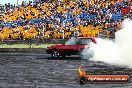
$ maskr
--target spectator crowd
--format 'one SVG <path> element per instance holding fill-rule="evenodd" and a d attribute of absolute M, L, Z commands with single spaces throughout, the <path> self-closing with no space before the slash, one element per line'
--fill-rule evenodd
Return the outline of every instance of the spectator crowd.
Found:
<path fill-rule="evenodd" d="M 3 5 L 5 6 L 0 5 L 0 39 L 4 40 L 5 39 L 24 39 L 43 38 L 68 38 L 72 36 L 94 37 L 98 36 L 99 33 L 105 31 L 107 32 L 106 36 L 109 36 L 117 31 L 121 29 L 121 25 L 122 21 L 126 18 L 132 18 L 132 1 L 130 0 L 49 0 L 42 3 L 43 2 L 38 2 L 34 3 L 31 1 L 27 2 L 23 1 L 21 5 L 11 5 L 10 3 Z"/>

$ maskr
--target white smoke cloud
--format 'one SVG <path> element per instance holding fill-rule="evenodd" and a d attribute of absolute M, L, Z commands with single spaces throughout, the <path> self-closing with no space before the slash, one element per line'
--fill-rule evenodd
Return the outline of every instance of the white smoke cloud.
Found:
<path fill-rule="evenodd" d="M 123 28 L 117 32 L 116 31 L 115 37 L 115 41 L 110 40 L 106 39 L 97 38 L 97 40 L 96 38 L 97 44 L 91 44 L 90 46 L 90 50 L 93 50 L 93 58 L 91 58 L 91 60 L 98 61 L 106 62 L 107 63 L 116 65 L 120 65 L 127 66 L 131 68 L 132 68 L 132 21 L 128 19 L 127 19 L 123 21 Z M 84 49 L 83 54 L 90 54 L 86 51 L 88 51 L 88 49 Z"/>

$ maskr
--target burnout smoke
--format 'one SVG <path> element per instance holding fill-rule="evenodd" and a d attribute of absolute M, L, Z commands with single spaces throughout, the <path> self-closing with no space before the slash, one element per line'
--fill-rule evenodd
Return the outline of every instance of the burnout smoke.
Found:
<path fill-rule="evenodd" d="M 94 51 L 93 52 L 93 57 L 89 60 L 100 61 L 105 62 L 110 64 L 119 65 L 127 66 L 131 68 L 132 68 L 132 20 L 127 19 L 123 21 L 123 28 L 115 33 L 115 41 L 110 40 L 106 39 L 97 38 L 97 40 L 96 38 L 97 44 L 91 44 L 90 46 L 90 50 Z M 83 52 L 83 54 L 87 55 L 90 53 L 86 51 L 90 51 L 88 49 L 84 49 Z"/>
<path fill-rule="evenodd" d="M 76 40 L 77 42 L 76 38 L 73 37 L 64 44 L 68 45 L 72 45 L 76 44 Z"/>

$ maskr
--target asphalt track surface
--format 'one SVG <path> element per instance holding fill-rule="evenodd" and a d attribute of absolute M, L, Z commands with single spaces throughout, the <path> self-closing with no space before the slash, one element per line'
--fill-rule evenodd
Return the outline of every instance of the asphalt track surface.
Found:
<path fill-rule="evenodd" d="M 89 70 L 88 72 L 91 73 L 127 73 L 125 74 L 130 73 L 132 76 L 132 70 L 128 68 L 111 65 L 101 62 L 97 62 L 79 59 L 77 56 L 73 56 L 64 58 L 52 59 L 49 54 L 48 56 L 46 53 L 39 54 L 35 53 L 25 53 L 7 52 L 0 52 L 0 88 L 132 88 L 132 82 L 128 83 L 120 84 L 114 84 L 106 83 L 100 84 L 102 83 L 90 84 L 88 83 L 83 85 L 79 85 L 76 80 L 77 70 L 77 69 L 79 65 L 87 66 Z"/>

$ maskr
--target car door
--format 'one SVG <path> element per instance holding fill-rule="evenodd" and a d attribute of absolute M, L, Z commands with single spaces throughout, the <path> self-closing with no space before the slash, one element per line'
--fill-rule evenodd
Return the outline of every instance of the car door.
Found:
<path fill-rule="evenodd" d="M 90 47 L 90 42 L 91 44 L 92 40 L 91 38 L 81 38 L 78 44 L 78 49 L 84 49 L 86 45 L 87 48 Z"/>
<path fill-rule="evenodd" d="M 77 48 L 77 44 L 76 46 L 77 42 L 77 39 L 76 38 L 72 38 L 70 39 L 64 44 L 60 47 L 59 47 L 61 51 L 62 52 L 66 54 L 72 55 L 76 54 Z"/>

